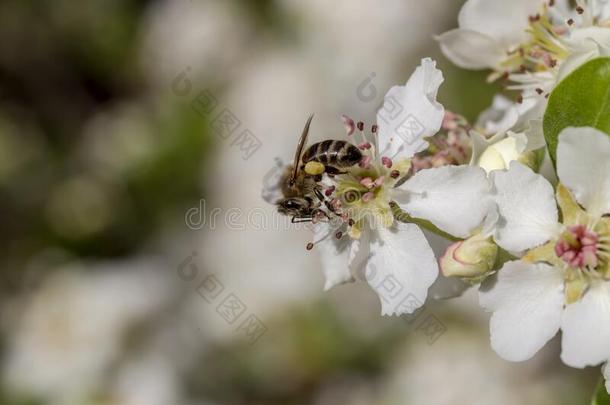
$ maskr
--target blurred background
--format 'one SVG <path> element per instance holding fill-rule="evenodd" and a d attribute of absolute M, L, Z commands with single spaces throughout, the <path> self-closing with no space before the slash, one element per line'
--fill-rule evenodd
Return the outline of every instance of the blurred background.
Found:
<path fill-rule="evenodd" d="M 305 227 L 294 227 L 261 199 L 261 188 L 276 177 L 276 158 L 290 159 L 306 116 L 316 112 L 311 141 L 342 135 L 341 113 L 371 123 L 387 89 L 405 82 L 422 57 L 434 57 L 446 76 L 439 97 L 445 107 L 473 121 L 499 88 L 485 84 L 485 73 L 460 71 L 442 57 L 432 36 L 455 26 L 460 3 L 441 0 L 334 1 L 260 0 L 121 0 L 56 1 L 4 0 L 0 4 L 0 404 L 157 405 L 232 404 L 586 404 L 598 376 L 598 370 L 573 370 L 560 365 L 556 341 L 527 363 L 512 364 L 499 359 L 489 347 L 488 316 L 478 309 L 475 290 L 454 301 L 431 300 L 414 317 L 382 318 L 377 297 L 364 284 L 343 285 L 325 293 L 318 256 L 304 248 L 311 235 Z"/>

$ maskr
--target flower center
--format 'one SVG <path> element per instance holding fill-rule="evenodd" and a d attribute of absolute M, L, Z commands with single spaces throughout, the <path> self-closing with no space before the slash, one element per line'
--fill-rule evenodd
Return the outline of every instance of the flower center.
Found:
<path fill-rule="evenodd" d="M 569 52 L 561 36 L 566 32 L 566 27 L 553 25 L 546 13 L 545 9 L 542 14 L 538 14 L 529 18 L 530 25 L 527 31 L 530 38 L 528 42 L 523 44 L 515 50 L 511 51 L 502 64 L 503 68 L 510 72 L 518 71 L 525 72 L 525 71 L 532 72 L 546 71 L 555 67 L 558 61 L 564 60 L 568 56 Z"/>
<path fill-rule="evenodd" d="M 394 182 L 382 165 L 371 162 L 368 168 L 360 168 L 351 170 L 348 174 L 338 176 L 335 194 L 335 198 L 339 201 L 343 212 L 350 218 L 357 222 L 361 221 L 366 218 L 378 219 L 377 217 L 381 215 L 382 217 L 391 212 L 389 205 L 389 199 L 387 190 Z"/>
<path fill-rule="evenodd" d="M 576 268 L 582 268 L 586 267 L 593 269 L 598 266 L 599 262 L 598 254 L 600 250 L 598 234 L 590 230 L 584 225 L 575 225 L 567 228 L 555 245 L 555 254 L 570 266 Z"/>

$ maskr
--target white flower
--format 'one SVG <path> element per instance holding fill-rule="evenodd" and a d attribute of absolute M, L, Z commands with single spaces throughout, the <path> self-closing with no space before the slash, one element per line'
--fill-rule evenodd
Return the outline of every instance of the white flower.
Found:
<path fill-rule="evenodd" d="M 492 174 L 495 198 L 501 218 L 496 228 L 495 239 L 500 246 L 510 251 L 526 251 L 522 259 L 509 262 L 500 270 L 494 283 L 483 284 L 480 291 L 480 304 L 493 313 L 490 326 L 492 347 L 501 357 L 514 361 L 521 361 L 531 358 L 560 328 L 563 332 L 561 358 L 568 365 L 579 368 L 600 364 L 610 359 L 610 221 L 607 215 L 610 211 L 610 140 L 606 134 L 591 128 L 567 128 L 560 133 L 557 154 L 557 167 L 560 184 L 557 189 L 557 203 L 553 195 L 553 188 L 544 178 L 514 161 L 508 171 L 497 171 Z M 557 205 L 562 209 L 562 224 L 559 220 Z"/>
<path fill-rule="evenodd" d="M 527 41 L 526 29 L 529 25 L 528 17 L 539 11 L 544 1 L 520 0 L 509 1 L 497 0 L 468 0 L 461 8 L 458 19 L 459 28 L 444 33 L 437 37 L 442 51 L 452 62 L 461 67 L 468 69 L 497 69 L 506 58 L 507 52 L 515 49 Z"/>
<path fill-rule="evenodd" d="M 444 107 L 436 101 L 436 93 L 443 80 L 442 74 L 431 59 L 424 59 L 404 86 L 395 86 L 387 93 L 384 104 L 377 116 L 379 126 L 375 140 L 367 143 L 365 138 L 361 142 L 364 156 L 360 167 L 352 169 L 348 174 L 336 176 L 330 195 L 334 204 L 339 204 L 343 217 L 338 227 L 331 222 L 318 224 L 314 241 L 322 256 L 327 288 L 358 278 L 365 279 L 381 298 L 383 315 L 411 313 L 425 302 L 428 289 L 437 277 L 438 267 L 433 253 L 421 230 L 415 224 L 396 222 L 393 211 L 398 207 L 415 217 L 429 220 L 437 227 L 456 236 L 467 236 L 471 230 L 479 225 L 485 217 L 489 187 L 484 170 L 477 167 L 451 166 L 422 170 L 404 182 L 400 181 L 409 171 L 409 159 L 416 153 L 428 147 L 424 138 L 435 134 L 440 128 L 444 114 Z"/>
<path fill-rule="evenodd" d="M 504 76 L 512 83 L 506 88 L 521 91 L 520 99 L 528 105 L 524 110 L 532 109 L 541 113 L 546 105 L 546 98 L 560 80 L 582 64 L 596 57 L 610 54 L 610 30 L 607 25 L 610 9 L 608 2 L 600 0 L 577 1 L 577 7 L 571 7 L 567 1 L 548 2 L 537 0 L 520 0 L 508 2 L 503 0 L 468 0 L 461 9 L 458 19 L 459 28 L 444 33 L 437 37 L 444 54 L 458 66 L 469 69 L 492 69 L 491 81 Z"/>

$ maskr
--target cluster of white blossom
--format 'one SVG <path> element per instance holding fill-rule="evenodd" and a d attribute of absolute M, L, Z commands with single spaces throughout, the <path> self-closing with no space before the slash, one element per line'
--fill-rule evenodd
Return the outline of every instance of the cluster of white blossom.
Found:
<path fill-rule="evenodd" d="M 507 80 L 507 89 L 520 91 L 515 103 L 500 94 L 474 125 L 467 124 L 461 116 L 447 111 L 435 98 L 444 78 L 433 60 L 424 58 L 404 86 L 394 86 L 387 94 L 370 134 L 364 134 L 363 125 L 343 116 L 349 141 L 360 148 L 363 157 L 360 163 L 335 176 L 325 176 L 319 184 L 328 200 L 329 212 L 313 218 L 315 233 L 312 244 L 321 255 L 327 288 L 358 279 L 368 282 L 379 296 L 384 316 L 411 313 L 423 304 L 439 272 L 479 287 L 480 306 L 493 313 L 490 326 L 492 347 L 501 357 L 513 361 L 528 360 L 562 329 L 562 362 L 577 368 L 602 365 L 605 376 L 610 382 L 610 199 L 610 137 L 597 123 L 608 119 L 597 116 L 588 126 L 576 121 L 560 130 L 554 145 L 546 144 L 543 122 L 551 94 L 561 81 L 591 60 L 607 56 L 610 49 L 610 2 L 599 0 L 569 2 L 557 0 L 467 0 L 459 14 L 459 27 L 437 37 L 444 54 L 460 68 L 492 70 L 488 80 Z M 454 242 L 440 258 L 436 258 L 421 228 L 443 235 Z"/>

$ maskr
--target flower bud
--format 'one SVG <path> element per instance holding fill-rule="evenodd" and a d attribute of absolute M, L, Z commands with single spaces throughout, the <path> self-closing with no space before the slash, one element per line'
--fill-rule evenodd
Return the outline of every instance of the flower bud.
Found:
<path fill-rule="evenodd" d="M 457 242 L 448 247 L 445 253 L 440 260 L 441 270 L 446 277 L 457 277 L 474 278 L 484 276 L 492 270 L 495 262 L 498 251 L 498 247 L 489 237 L 485 237 L 481 235 L 475 235 L 465 240 Z"/>
<path fill-rule="evenodd" d="M 494 170 L 500 170 L 507 169 L 511 161 L 518 160 L 520 156 L 520 152 L 515 138 L 509 136 L 487 147 L 483 152 L 479 158 L 477 164 L 485 170 L 485 171 L 490 172 Z"/>

